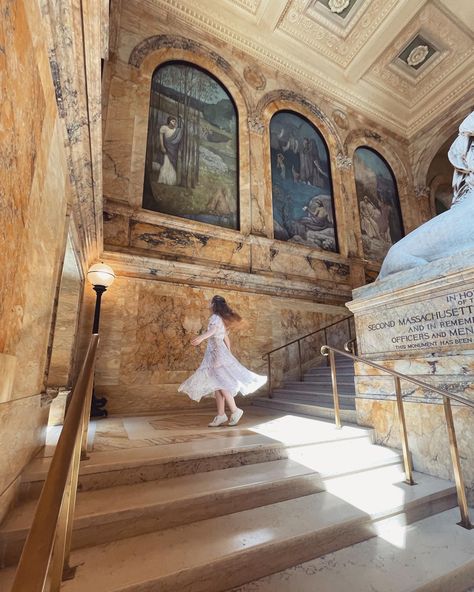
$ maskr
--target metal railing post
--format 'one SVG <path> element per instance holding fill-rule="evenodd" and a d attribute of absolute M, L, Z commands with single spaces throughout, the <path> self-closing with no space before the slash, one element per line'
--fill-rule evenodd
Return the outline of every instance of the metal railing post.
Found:
<path fill-rule="evenodd" d="M 327 336 L 327 332 L 325 328 L 323 333 L 324 337 L 324 345 L 329 345 L 328 343 Z M 328 356 L 326 360 L 327 367 L 328 366 L 330 366 L 330 357 Z"/>
<path fill-rule="evenodd" d="M 458 503 L 461 515 L 461 520 L 458 524 L 467 529 L 472 529 L 473 526 L 470 520 L 469 513 L 464 484 L 461 467 L 452 411 L 450 400 L 447 396 L 443 396 L 443 401 L 450 447 L 451 459 L 452 459 L 454 475 L 457 492 Z"/>
<path fill-rule="evenodd" d="M 299 376 L 301 382 L 303 379 L 302 363 L 301 346 L 301 340 L 298 340 L 297 345 L 298 343 L 298 348 L 299 368 Z"/>
<path fill-rule="evenodd" d="M 339 400 L 337 384 L 337 380 L 334 351 L 330 348 L 328 357 L 329 361 L 331 370 L 331 375 L 333 395 L 334 406 L 335 418 L 335 423 L 337 428 L 341 428 L 340 412 L 339 405 Z"/>
<path fill-rule="evenodd" d="M 400 427 L 400 433 L 404 462 L 404 466 L 406 479 L 406 483 L 410 485 L 415 485 L 412 474 L 412 464 L 410 455 L 405 417 L 402 396 L 400 377 L 396 376 L 394 378 L 398 415 Z"/>
<path fill-rule="evenodd" d="M 337 349 L 326 345 L 321 348 L 321 353 L 331 361 L 331 376 L 333 380 L 333 395 L 337 397 L 337 387 L 335 383 L 334 354 L 338 353 L 359 363 L 365 364 L 394 377 L 397 407 L 400 426 L 406 478 L 406 482 L 411 485 L 417 484 L 413 481 L 411 457 L 408 446 L 408 441 L 401 386 L 401 379 L 442 396 L 443 400 L 449 439 L 451 456 L 457 491 L 458 503 L 461 514 L 461 520 L 458 524 L 467 529 L 474 528 L 470 520 L 461 466 L 457 444 L 454 424 L 451 407 L 451 399 L 474 410 L 474 402 L 462 396 L 448 392 L 410 376 L 405 375 L 354 354 Z"/>
<path fill-rule="evenodd" d="M 267 389 L 267 393 L 269 398 L 272 398 L 272 382 L 271 365 L 270 354 L 267 354 L 267 364 L 268 374 Z"/>

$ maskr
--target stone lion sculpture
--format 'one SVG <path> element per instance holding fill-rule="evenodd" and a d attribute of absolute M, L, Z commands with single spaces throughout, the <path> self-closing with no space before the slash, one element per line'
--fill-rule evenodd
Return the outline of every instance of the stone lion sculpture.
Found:
<path fill-rule="evenodd" d="M 467 250 L 474 247 L 474 111 L 460 125 L 459 134 L 448 152 L 448 158 L 455 169 L 453 179 L 453 198 L 450 210 L 435 217 L 413 231 L 391 247 L 383 263 L 378 279 L 379 280 L 398 272 L 406 270 Z"/>

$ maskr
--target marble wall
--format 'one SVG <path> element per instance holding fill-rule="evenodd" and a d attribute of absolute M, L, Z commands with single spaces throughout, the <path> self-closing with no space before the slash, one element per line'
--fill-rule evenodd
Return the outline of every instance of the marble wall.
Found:
<path fill-rule="evenodd" d="M 64 387 L 71 385 L 74 357 L 74 352 L 79 316 L 79 312 L 82 299 L 83 283 L 82 273 L 77 261 L 71 236 L 68 239 L 61 277 L 54 322 L 54 332 L 51 355 L 48 372 L 47 381 L 47 387 Z"/>
<path fill-rule="evenodd" d="M 235 336 L 236 350 L 245 363 L 260 371 L 264 371 L 263 352 L 348 315 L 343 303 L 350 299 L 351 289 L 364 283 L 378 271 L 379 264 L 364 260 L 352 160 L 355 149 L 363 144 L 377 150 L 390 164 L 397 179 L 405 228 L 416 228 L 421 218 L 412 184 L 407 141 L 348 108 L 313 92 L 236 48 L 223 44 L 203 29 L 195 30 L 168 15 L 161 20 L 141 2 L 133 0 L 120 5 L 120 14 L 113 15 L 114 43 L 104 74 L 104 257 L 118 275 L 118 280 L 105 295 L 97 384 L 101 392 L 109 397 L 109 411 L 122 413 L 155 411 L 190 404 L 187 400 L 176 395 L 176 386 L 199 364 L 200 354 L 187 346 L 191 336 L 201 329 L 207 316 L 206 301 L 217 292 L 226 295 L 249 322 L 249 329 Z M 233 98 L 238 114 L 239 138 L 239 232 L 142 209 L 142 203 L 151 78 L 157 66 L 171 60 L 186 60 L 210 72 L 225 86 Z M 269 123 L 278 110 L 292 110 L 304 116 L 318 129 L 329 148 L 339 249 L 337 253 L 292 242 L 274 240 L 271 184 Z M 297 347 L 275 355 L 276 381 L 297 369 Z M 304 344 L 304 365 L 314 363 L 321 344 L 319 336 Z M 84 319 L 92 316 L 92 300 L 86 304 Z"/>
<path fill-rule="evenodd" d="M 83 267 L 99 252 L 102 206 L 101 175 L 93 170 L 100 165 L 100 100 L 100 54 L 96 47 L 103 41 L 96 34 L 102 23 L 97 17 L 97 3 L 42 3 L 37 0 L 0 1 L 0 92 L 2 105 L 0 111 L 0 445 L 0 522 L 15 498 L 22 470 L 43 443 L 48 411 L 45 389 L 52 344 L 60 275 L 63 264 L 68 228 L 74 237 L 74 248 Z M 99 208 L 92 195 L 96 189 L 100 193 Z M 88 62 L 86 86 L 83 58 Z M 92 96 L 94 104 L 87 108 Z M 90 142 L 90 134 L 96 137 Z"/>
<path fill-rule="evenodd" d="M 0 189 L 1 193 L 0 256 L 0 365 L 7 371 L 1 375 L 0 428 L 2 454 L 0 458 L 0 521 L 14 496 L 19 475 L 25 464 L 42 444 L 47 411 L 41 403 L 55 291 L 65 243 L 66 216 L 69 185 L 63 131 L 59 120 L 47 49 L 44 40 L 41 17 L 37 3 L 19 1 L 14 3 L 2 3 L 0 44 L 4 49 L 0 54 L 0 67 L 5 74 L 0 80 L 2 85 Z"/>
<path fill-rule="evenodd" d="M 185 396 L 177 393 L 177 387 L 198 367 L 204 352 L 205 344 L 195 349 L 189 342 L 207 327 L 209 315 L 209 301 L 214 294 L 219 293 L 240 313 L 244 320 L 241 327 L 231 333 L 232 348 L 235 355 L 247 366 L 259 373 L 266 373 L 266 362 L 262 357 L 263 353 L 312 330 L 320 324 L 326 324 L 347 315 L 347 310 L 339 307 L 229 289 L 216 288 L 132 277 L 119 276 L 103 297 L 99 351 L 95 384 L 97 393 L 109 397 L 108 407 L 109 413 L 132 414 L 152 413 L 166 409 L 188 408 L 197 406 Z M 273 367 L 276 380 L 295 367 L 297 351 L 290 350 L 274 357 Z M 318 343 L 309 341 L 303 349 L 304 360 L 309 363 L 318 357 Z M 95 300 L 93 291 L 87 288 L 83 318 L 91 320 Z M 86 335 L 90 330 L 90 324 L 82 326 Z"/>
<path fill-rule="evenodd" d="M 163 230 L 169 227 L 186 232 L 190 227 L 189 221 L 153 212 L 145 215 L 140 211 L 142 200 L 151 76 L 156 67 L 170 60 L 186 60 L 211 72 L 225 85 L 235 102 L 239 117 L 240 213 L 240 232 L 221 234 L 227 241 L 215 258 L 223 257 L 230 266 L 250 257 L 241 236 L 259 236 L 264 256 L 271 257 L 271 266 L 265 261 L 265 270 L 288 273 L 296 268 L 312 280 L 316 271 L 303 262 L 305 257 L 330 259 L 347 268 L 353 287 L 365 283 L 365 267 L 370 271 L 377 263 L 364 260 L 352 160 L 355 149 L 360 146 L 368 146 L 376 150 L 386 159 L 396 176 L 405 228 L 410 231 L 424 219 L 413 186 L 407 140 L 376 124 L 368 118 L 305 88 L 293 80 L 256 61 L 240 50 L 223 44 L 203 30 L 193 30 L 187 24 L 174 22 L 172 16 L 160 21 L 138 0 L 122 3 L 114 50 L 105 72 L 104 194 L 106 201 L 105 246 L 136 251 L 153 249 L 163 257 L 181 256 L 182 252 L 171 240 L 156 239 L 157 232 L 163 238 Z M 286 109 L 298 112 L 314 124 L 324 138 L 330 152 L 339 249 L 337 254 L 292 243 L 288 244 L 273 240 L 273 221 L 271 187 L 269 123 L 275 112 Z M 195 224 L 191 227 L 197 234 L 215 236 L 214 230 L 206 224 Z M 211 254 L 214 248 L 211 240 L 206 247 Z"/>

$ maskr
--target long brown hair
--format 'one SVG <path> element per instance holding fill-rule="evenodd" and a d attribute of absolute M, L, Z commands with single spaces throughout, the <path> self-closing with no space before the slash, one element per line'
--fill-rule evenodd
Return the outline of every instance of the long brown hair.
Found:
<path fill-rule="evenodd" d="M 222 319 L 225 325 L 228 327 L 236 325 L 242 321 L 240 315 L 233 311 L 227 303 L 224 297 L 215 294 L 211 301 L 211 305 L 213 313 L 219 315 Z"/>

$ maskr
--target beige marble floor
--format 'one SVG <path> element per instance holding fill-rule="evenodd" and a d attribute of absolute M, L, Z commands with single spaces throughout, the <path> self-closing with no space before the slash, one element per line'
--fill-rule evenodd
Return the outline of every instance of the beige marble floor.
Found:
<path fill-rule="evenodd" d="M 199 410 L 187 412 L 167 412 L 151 416 L 121 417 L 117 416 L 91 421 L 89 433 L 89 451 L 100 452 L 122 449 L 139 448 L 191 442 L 204 439 L 218 439 L 239 436 L 253 436 L 260 434 L 271 438 L 278 434 L 281 422 L 284 421 L 287 428 L 289 424 L 296 422 L 299 437 L 306 429 L 314 434 L 314 420 L 302 418 L 292 418 L 283 412 L 267 410 L 248 406 L 240 423 L 234 427 L 225 426 L 210 429 L 207 425 L 214 415 L 207 410 Z M 51 456 L 61 431 L 61 426 L 51 426 L 47 428 L 46 447 L 41 455 Z M 328 428 L 333 426 L 328 421 Z"/>

